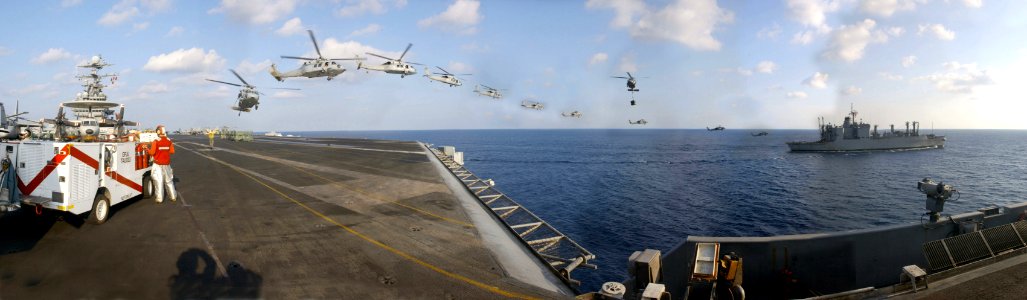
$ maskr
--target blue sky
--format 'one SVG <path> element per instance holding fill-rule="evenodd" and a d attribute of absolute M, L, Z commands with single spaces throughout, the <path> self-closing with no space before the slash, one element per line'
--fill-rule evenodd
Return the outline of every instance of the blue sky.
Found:
<path fill-rule="evenodd" d="M 61 1 L 8 4 L 0 14 L 8 22 L 0 32 L 0 100 L 12 107 L 16 99 L 32 118 L 52 117 L 59 102 L 70 100 L 79 89 L 74 65 L 98 53 L 116 65 L 107 70 L 119 74 L 119 81 L 107 90 L 110 100 L 128 104 L 127 117 L 151 126 L 160 123 L 176 128 L 225 125 L 256 130 L 367 130 L 511 128 L 626 128 L 628 119 L 646 118 L 652 128 L 698 128 L 720 124 L 730 128 L 814 128 L 818 115 L 838 123 L 852 102 L 865 121 L 883 125 L 914 120 L 940 128 L 1026 128 L 1023 70 L 1027 67 L 1027 1 L 931 0 L 634 1 L 618 0 L 560 1 L 490 1 L 456 0 L 220 1 L 128 0 L 103 2 Z M 298 64 L 279 55 L 314 55 L 304 29 L 313 29 L 326 56 L 348 57 L 368 51 L 396 55 L 409 43 L 414 43 L 407 60 L 469 74 L 463 87 L 449 87 L 420 77 L 358 72 L 354 64 L 344 63 L 349 70 L 337 80 L 293 79 L 278 83 L 266 73 L 271 62 L 286 70 Z M 239 116 L 228 108 L 235 104 L 235 89 L 202 79 L 234 80 L 227 69 L 234 68 L 259 87 L 296 87 L 302 91 L 264 90 L 259 110 Z M 640 79 L 637 106 L 631 106 L 623 81 L 608 77 L 628 71 L 648 78 Z M 472 93 L 475 82 L 507 89 L 505 98 L 498 102 Z M 525 110 L 518 103 L 528 97 L 547 104 L 544 111 Z M 581 119 L 561 118 L 560 111 L 581 110 Z"/>

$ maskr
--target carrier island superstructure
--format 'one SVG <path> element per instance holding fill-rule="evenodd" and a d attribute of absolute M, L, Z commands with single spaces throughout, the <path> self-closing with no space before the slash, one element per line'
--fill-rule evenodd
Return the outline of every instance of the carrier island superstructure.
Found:
<path fill-rule="evenodd" d="M 905 130 L 897 131 L 893 125 L 885 132 L 879 132 L 877 126 L 862 122 L 857 120 L 857 114 L 856 110 L 851 110 L 841 125 L 826 124 L 822 118 L 818 121 L 819 127 L 820 140 L 812 142 L 788 142 L 789 149 L 794 152 L 833 152 L 856 151 L 885 150 L 902 150 L 940 148 L 944 147 L 945 137 L 932 134 L 921 135 L 919 122 L 906 122 Z"/>

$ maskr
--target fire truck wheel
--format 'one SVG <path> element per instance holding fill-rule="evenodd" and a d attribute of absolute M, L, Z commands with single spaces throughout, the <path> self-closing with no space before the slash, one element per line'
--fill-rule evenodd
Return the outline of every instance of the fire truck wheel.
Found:
<path fill-rule="evenodd" d="M 110 213 L 110 203 L 104 194 L 100 193 L 94 198 L 94 202 L 92 206 L 92 209 L 89 215 L 89 222 L 96 224 L 102 224 L 107 221 Z"/>
<path fill-rule="evenodd" d="M 150 177 L 148 176 L 144 176 L 142 182 L 142 197 L 145 199 L 149 199 L 153 198 L 154 194 L 153 188 L 154 190 L 153 184 Z"/>

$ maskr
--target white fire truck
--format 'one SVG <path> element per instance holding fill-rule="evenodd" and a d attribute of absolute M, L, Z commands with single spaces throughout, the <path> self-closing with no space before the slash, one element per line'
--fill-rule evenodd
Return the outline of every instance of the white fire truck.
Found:
<path fill-rule="evenodd" d="M 5 157 L 15 170 L 16 191 L 23 207 L 30 208 L 34 207 L 38 213 L 42 209 L 49 209 L 73 213 L 79 215 L 89 212 L 88 219 L 93 223 L 102 224 L 109 218 L 110 207 L 142 194 L 144 198 L 149 198 L 153 190 L 149 176 L 149 158 L 141 146 L 141 142 L 67 142 L 26 140 L 22 141 L 0 143 L 0 148 L 5 149 Z"/>

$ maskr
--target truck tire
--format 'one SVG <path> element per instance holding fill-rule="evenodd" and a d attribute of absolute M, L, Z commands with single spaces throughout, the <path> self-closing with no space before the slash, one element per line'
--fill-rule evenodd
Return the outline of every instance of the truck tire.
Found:
<path fill-rule="evenodd" d="M 142 198 L 145 199 L 152 199 L 154 196 L 154 187 L 151 179 L 150 176 L 144 176 L 142 182 Z"/>
<path fill-rule="evenodd" d="M 102 193 L 98 193 L 94 199 L 91 210 L 89 213 L 89 221 L 97 225 L 105 223 L 109 217 L 110 213 L 110 202 L 108 198 Z"/>

